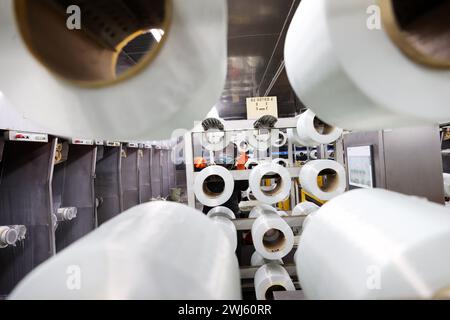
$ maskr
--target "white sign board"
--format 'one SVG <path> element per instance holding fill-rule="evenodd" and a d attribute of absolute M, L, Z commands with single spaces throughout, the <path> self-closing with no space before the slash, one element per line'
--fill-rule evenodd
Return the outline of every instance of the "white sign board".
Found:
<path fill-rule="evenodd" d="M 258 119 L 262 116 L 267 115 L 271 115 L 278 118 L 277 97 L 273 96 L 274 97 L 254 97 L 246 99 L 247 111 L 247 119 L 254 119 L 254 120 Z"/>
<path fill-rule="evenodd" d="M 347 148 L 348 171 L 349 181 L 349 185 L 351 186 L 363 188 L 373 188 L 374 186 L 373 176 L 372 155 L 372 150 L 371 146 L 362 146 L 358 147 L 351 147 Z"/>

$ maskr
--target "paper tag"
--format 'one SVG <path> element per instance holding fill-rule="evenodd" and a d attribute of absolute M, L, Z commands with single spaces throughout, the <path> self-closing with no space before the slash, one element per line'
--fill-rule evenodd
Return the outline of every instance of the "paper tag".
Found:
<path fill-rule="evenodd" d="M 277 97 L 273 96 L 274 97 L 254 97 L 246 99 L 247 109 L 247 119 L 254 119 L 254 120 L 258 119 L 262 116 L 267 115 L 271 115 L 278 118 Z"/>

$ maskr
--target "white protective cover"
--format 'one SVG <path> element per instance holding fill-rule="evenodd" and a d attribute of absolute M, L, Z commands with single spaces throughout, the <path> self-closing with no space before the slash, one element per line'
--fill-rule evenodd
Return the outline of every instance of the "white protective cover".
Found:
<path fill-rule="evenodd" d="M 284 53 L 287 74 L 291 84 L 298 97 L 324 121 L 345 129 L 362 130 L 388 128 L 450 121 L 450 109 L 447 104 L 450 99 L 450 71 L 424 67 L 407 58 L 393 42 L 385 30 L 372 30 L 366 26 L 370 15 L 368 9 L 379 4 L 379 0 L 302 0 L 293 18 L 287 34 Z"/>
<path fill-rule="evenodd" d="M 305 191 L 322 200 L 329 200 L 345 192 L 346 186 L 346 173 L 344 167 L 336 161 L 330 160 L 314 160 L 307 163 L 301 168 L 299 176 L 300 182 L 302 187 Z M 331 184 L 329 188 L 323 189 L 319 187 L 318 180 L 319 173 L 323 170 L 327 170 L 330 169 L 336 172 L 335 182 Z"/>
<path fill-rule="evenodd" d="M 195 179 L 194 184 L 194 191 L 195 195 L 200 202 L 204 205 L 212 207 L 219 206 L 228 201 L 232 194 L 234 189 L 234 180 L 230 172 L 225 168 L 220 166 L 214 165 L 206 168 L 199 172 Z M 205 190 L 204 185 L 205 181 L 210 177 L 215 175 L 219 176 L 223 179 L 224 185 L 224 190 L 219 194 L 211 194 Z"/>
<path fill-rule="evenodd" d="M 277 263 L 269 263 L 260 267 L 255 274 L 254 283 L 256 295 L 257 300 L 266 300 L 266 293 L 269 288 L 273 286 L 280 286 L 284 287 L 288 291 L 295 291 L 295 287 L 289 275 L 286 270 L 282 266 Z"/>
<path fill-rule="evenodd" d="M 224 86 L 227 62 L 227 6 L 225 0 L 171 0 L 173 9 L 172 19 L 166 40 L 156 58 L 140 73 L 115 85 L 99 88 L 87 88 L 72 84 L 54 76 L 32 56 L 22 40 L 15 19 L 13 8 L 14 0 L 2 0 L 0 4 L 0 40 L 2 44 L 2 50 L 0 62 L 0 89 L 11 103 L 23 113 L 25 117 L 48 129 L 52 133 L 64 136 L 79 136 L 114 140 L 155 139 L 164 139 L 170 137 L 173 130 L 179 128 L 192 128 L 195 120 L 200 121 L 218 100 Z"/>
<path fill-rule="evenodd" d="M 127 210 L 59 253 L 39 266 L 22 281 L 11 294 L 10 299 L 203 299 L 240 299 L 241 295 L 239 265 L 234 252 L 221 228 L 200 212 L 184 205 L 167 202 L 151 202 Z"/>
<path fill-rule="evenodd" d="M 254 196 L 257 200 L 267 204 L 273 204 L 285 200 L 289 196 L 291 187 L 291 178 L 288 170 L 282 166 L 277 164 L 271 163 L 264 163 L 255 167 L 250 174 L 249 179 L 249 186 Z M 278 174 L 281 178 L 279 185 L 276 189 L 272 194 L 266 194 L 262 191 L 261 184 L 261 179 L 269 173 L 274 173 Z"/>
<path fill-rule="evenodd" d="M 312 299 L 405 299 L 432 298 L 441 290 L 450 287 L 450 211 L 443 206 L 429 202 L 425 199 L 400 194 L 380 189 L 358 189 L 344 194 L 328 202 L 310 217 L 308 224 L 302 234 L 296 255 L 296 265 L 301 286 L 307 298 Z"/>
<path fill-rule="evenodd" d="M 339 128 L 329 125 L 329 132 L 323 133 L 319 132 L 315 127 L 314 120 L 316 116 L 311 110 L 307 110 L 298 117 L 297 124 L 297 128 L 296 132 L 298 136 L 298 141 L 304 146 L 314 147 L 323 144 L 329 144 L 334 142 L 341 137 L 343 131 Z"/>

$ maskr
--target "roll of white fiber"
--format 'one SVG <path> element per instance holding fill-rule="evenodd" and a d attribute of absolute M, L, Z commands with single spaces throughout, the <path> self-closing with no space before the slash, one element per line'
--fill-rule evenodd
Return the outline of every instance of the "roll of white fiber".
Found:
<path fill-rule="evenodd" d="M 355 0 L 302 0 L 293 18 L 287 34 L 285 46 L 285 64 L 289 80 L 298 97 L 324 121 L 345 129 L 360 130 L 380 129 L 450 121 L 450 109 L 447 104 L 450 98 L 449 44 L 441 39 L 448 25 L 448 14 L 442 19 L 443 12 L 448 12 L 449 5 L 445 0 L 433 8 L 434 2 L 423 3 L 418 0 L 407 6 L 399 6 L 393 11 L 393 3 L 401 1 Z M 413 29 L 392 31 L 400 25 L 399 21 L 405 16 L 412 18 L 408 25 Z M 435 62 L 439 53 L 444 54 L 445 62 L 442 66 L 430 62 Z M 414 59 L 423 55 L 417 53 L 423 49 L 428 50 L 424 59 Z M 428 21 L 427 28 L 419 21 L 425 14 Z M 410 12 L 427 12 L 413 17 Z M 403 44 L 409 44 L 408 49 L 404 49 Z M 413 55 L 403 54 L 414 51 Z"/>
<path fill-rule="evenodd" d="M 289 196 L 291 187 L 291 178 L 288 170 L 281 165 L 270 163 L 265 164 L 261 164 L 254 168 L 251 173 L 249 179 L 249 186 L 257 200 L 269 204 L 273 204 L 285 200 Z M 264 190 L 261 186 L 262 181 L 273 176 L 275 180 L 275 187 L 268 191 Z"/>
<path fill-rule="evenodd" d="M 229 219 L 234 219 L 236 218 L 234 212 L 230 209 L 226 207 L 222 206 L 218 206 L 213 208 L 208 211 L 207 216 L 211 218 L 216 216 L 220 216 L 225 217 Z"/>
<path fill-rule="evenodd" d="M 196 210 L 184 205 L 167 202 L 151 202 L 130 209 L 111 220 L 42 264 L 33 271 L 15 288 L 10 297 L 12 299 L 185 299 L 240 299 L 241 295 L 239 266 L 232 247 L 221 229 L 208 218 Z"/>
<path fill-rule="evenodd" d="M 309 109 L 298 117 L 297 126 L 296 132 L 298 137 L 297 140 L 304 146 L 314 147 L 323 144 L 329 144 L 334 142 L 341 137 L 343 131 L 339 128 L 333 126 L 323 122 Z"/>
<path fill-rule="evenodd" d="M 234 180 L 230 172 L 223 167 L 215 165 L 206 168 L 199 172 L 194 181 L 194 192 L 198 200 L 204 205 L 212 207 L 219 206 L 228 201 L 232 194 L 234 189 Z"/>
<path fill-rule="evenodd" d="M 262 266 L 258 269 L 255 275 L 254 282 L 255 289 L 256 295 L 257 300 L 273 300 L 273 293 L 276 291 L 295 291 L 295 287 L 289 275 L 285 269 L 280 265 L 276 263 L 270 263 Z"/>
<path fill-rule="evenodd" d="M 289 225 L 283 220 L 277 212 L 269 211 L 268 210 L 262 212 L 253 223 L 251 231 L 253 243 L 257 252 L 267 259 L 272 260 L 280 259 L 287 255 L 292 250 L 294 243 L 294 237 L 293 232 Z"/>
<path fill-rule="evenodd" d="M 322 200 L 329 200 L 345 192 L 346 186 L 346 175 L 344 167 L 336 161 L 330 160 L 314 160 L 307 163 L 301 168 L 299 176 L 300 182 L 302 187 L 305 191 Z M 318 178 L 322 176 L 322 182 L 319 186 Z"/>
<path fill-rule="evenodd" d="M 443 173 L 444 187 L 445 196 L 448 197 L 450 197 L 450 174 L 446 173 Z"/>
<path fill-rule="evenodd" d="M 287 159 L 281 158 L 277 158 L 272 160 L 272 163 L 280 165 L 284 167 L 289 167 L 289 163 Z"/>
<path fill-rule="evenodd" d="M 173 0 L 141 1 L 136 5 L 118 1 L 111 2 L 106 10 L 96 1 L 76 2 L 83 15 L 78 16 L 79 25 L 75 29 L 68 23 L 76 15 L 66 15 L 67 6 L 64 1 L 21 1 L 5 0 L 0 2 L 0 41 L 4 44 L 0 62 L 0 88 L 12 105 L 20 110 L 25 117 L 56 134 L 67 137 L 85 136 L 91 138 L 104 138 L 110 140 L 167 139 L 176 128 L 190 128 L 195 120 L 202 119 L 220 97 L 226 77 L 227 55 L 227 1 L 191 0 Z M 131 69 L 122 70 L 121 59 L 126 53 L 122 49 L 139 37 L 143 37 L 153 45 Z"/>
<path fill-rule="evenodd" d="M 296 257 L 297 270 L 301 286 L 308 299 L 426 299 L 439 296 L 441 292 L 450 286 L 450 215 L 448 209 L 443 206 L 429 202 L 425 199 L 408 196 L 380 189 L 358 189 L 339 196 L 327 203 L 312 215 L 301 237 Z"/>
<path fill-rule="evenodd" d="M 295 206 L 292 212 L 292 216 L 305 216 L 305 217 L 314 212 L 318 210 L 320 207 L 314 203 L 312 202 L 306 201 L 300 203 Z"/>

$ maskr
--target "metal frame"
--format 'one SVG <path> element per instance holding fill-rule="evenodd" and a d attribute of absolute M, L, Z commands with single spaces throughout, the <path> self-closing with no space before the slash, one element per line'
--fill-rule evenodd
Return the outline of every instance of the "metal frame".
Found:
<path fill-rule="evenodd" d="M 193 187 L 195 179 L 199 173 L 194 170 L 193 158 L 194 156 L 193 135 L 204 132 L 203 128 L 200 123 L 194 127 L 193 130 L 185 134 L 185 154 L 186 168 L 187 192 L 188 206 L 196 208 L 196 199 Z M 226 128 L 225 132 L 229 132 L 255 130 L 253 125 L 254 125 L 255 120 L 235 120 L 233 121 L 226 121 Z M 294 163 L 294 152 L 295 148 L 289 139 L 287 143 L 288 149 L 288 160 L 291 166 L 292 167 L 287 168 L 292 178 L 297 178 L 301 167 L 293 167 Z M 297 118 L 279 118 L 273 129 L 291 129 L 296 127 L 297 122 Z M 235 181 L 248 180 L 251 170 L 232 170 L 230 171 Z M 290 200 L 291 210 L 298 202 L 298 187 L 294 182 L 291 188 Z M 272 154 L 272 147 L 270 147 L 270 154 Z"/>

